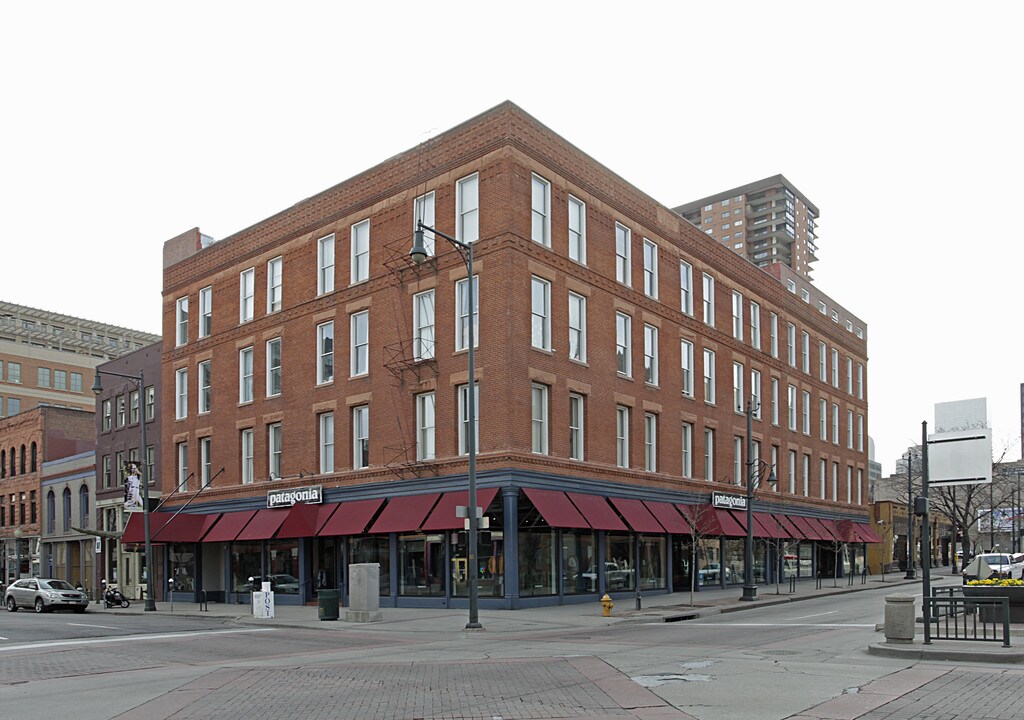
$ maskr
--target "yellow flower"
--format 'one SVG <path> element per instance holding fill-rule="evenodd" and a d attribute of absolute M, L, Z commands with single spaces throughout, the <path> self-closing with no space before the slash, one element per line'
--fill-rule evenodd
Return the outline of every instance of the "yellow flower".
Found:
<path fill-rule="evenodd" d="M 972 580 L 967 583 L 968 586 L 988 586 L 1009 587 L 1024 586 L 1024 580 L 1016 579 L 1003 579 L 992 578 L 984 580 Z"/>

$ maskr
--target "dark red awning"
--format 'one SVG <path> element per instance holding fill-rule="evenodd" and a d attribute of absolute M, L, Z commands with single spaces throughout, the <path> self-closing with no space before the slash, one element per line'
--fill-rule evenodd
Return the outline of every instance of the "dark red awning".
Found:
<path fill-rule="evenodd" d="M 692 529 L 687 518 L 682 515 L 672 504 L 663 502 L 651 501 L 643 501 L 644 504 L 650 511 L 658 521 L 669 533 L 676 534 L 692 534 Z"/>
<path fill-rule="evenodd" d="M 666 531 L 655 517 L 641 500 L 611 497 L 610 500 L 632 530 L 638 533 L 646 533 L 661 534 Z"/>
<path fill-rule="evenodd" d="M 881 543 L 883 539 L 871 525 L 864 523 L 854 523 L 854 527 L 863 542 L 874 543 Z"/>
<path fill-rule="evenodd" d="M 770 513 L 760 512 L 754 512 L 753 514 L 756 522 L 762 527 L 765 537 L 773 539 L 789 539 L 790 535 L 783 525 L 775 519 L 777 517 Z"/>
<path fill-rule="evenodd" d="M 419 530 L 428 514 L 440 497 L 440 493 L 425 494 L 393 497 L 389 499 L 384 509 L 378 517 L 370 531 L 372 533 L 411 532 Z"/>
<path fill-rule="evenodd" d="M 121 538 L 121 543 L 145 543 L 144 512 L 134 512 L 130 514 Z M 156 533 L 173 517 L 173 513 L 163 512 L 150 512 L 150 542 L 155 542 Z M 158 542 L 166 542 L 164 539 Z"/>
<path fill-rule="evenodd" d="M 220 519 L 206 535 L 203 542 L 229 542 L 234 541 L 237 536 L 257 512 L 250 510 L 251 511 L 230 512 L 224 513 Z"/>
<path fill-rule="evenodd" d="M 421 527 L 423 531 L 462 530 L 465 526 L 465 518 L 457 518 L 455 512 L 456 506 L 469 506 L 469 495 L 468 490 L 445 492 Z M 498 487 L 479 489 L 477 493 L 477 503 L 485 515 L 497 492 Z"/>
<path fill-rule="evenodd" d="M 272 539 L 289 513 L 290 509 L 265 509 L 257 511 L 256 515 L 237 536 L 236 541 L 255 541 Z"/>
<path fill-rule="evenodd" d="M 591 529 L 589 525 L 582 515 L 562 491 L 554 491 L 531 488 L 524 488 L 525 494 L 549 526 L 574 529 Z"/>
<path fill-rule="evenodd" d="M 180 513 L 151 535 L 152 540 L 167 543 L 194 543 L 201 542 L 203 537 L 219 518 L 220 514 L 198 514 Z"/>
<path fill-rule="evenodd" d="M 786 518 L 795 526 L 799 533 L 800 538 L 808 540 L 817 540 L 820 532 L 809 523 L 806 517 L 798 516 L 793 516 L 791 515 Z"/>
<path fill-rule="evenodd" d="M 725 509 L 712 507 L 708 504 L 696 506 L 688 506 L 676 505 L 681 509 L 686 507 L 693 517 L 699 534 L 708 537 L 716 536 L 737 537 L 742 537 L 746 535 L 744 527 Z"/>
<path fill-rule="evenodd" d="M 566 493 L 569 498 L 578 509 L 593 529 L 609 531 L 628 531 L 627 527 L 613 510 L 604 496 L 590 495 L 575 493 Z"/>
<path fill-rule="evenodd" d="M 338 503 L 320 504 L 297 503 L 291 506 L 285 519 L 277 533 L 277 539 L 289 539 L 311 537 L 316 536 L 318 530 L 337 508 Z"/>
<path fill-rule="evenodd" d="M 384 502 L 384 498 L 375 498 L 365 500 L 342 502 L 321 526 L 317 534 L 322 537 L 357 535 L 363 534 L 379 508 Z"/>
<path fill-rule="evenodd" d="M 815 540 L 830 542 L 834 540 L 834 537 L 827 527 L 821 520 L 817 518 L 810 517 L 805 519 L 815 532 Z"/>
<path fill-rule="evenodd" d="M 824 519 L 816 519 L 824 528 L 827 536 L 823 540 L 843 542 L 844 540 L 844 535 L 840 530 L 834 520 Z"/>
<path fill-rule="evenodd" d="M 777 513 L 773 515 L 782 525 L 792 538 L 797 539 L 801 539 L 804 537 L 804 533 L 797 525 L 790 516 Z"/>

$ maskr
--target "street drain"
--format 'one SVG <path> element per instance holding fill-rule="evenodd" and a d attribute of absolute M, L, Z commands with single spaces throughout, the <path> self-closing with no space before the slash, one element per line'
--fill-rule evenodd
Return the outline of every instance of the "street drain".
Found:
<path fill-rule="evenodd" d="M 796 655 L 800 653 L 798 651 L 786 650 L 782 650 L 777 649 L 773 650 L 769 650 L 763 651 L 764 654 L 771 655 Z"/>

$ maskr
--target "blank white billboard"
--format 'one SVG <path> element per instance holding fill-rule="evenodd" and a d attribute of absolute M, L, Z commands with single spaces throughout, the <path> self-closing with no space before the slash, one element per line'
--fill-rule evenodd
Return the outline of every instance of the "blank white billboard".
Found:
<path fill-rule="evenodd" d="M 931 485 L 956 485 L 992 483 L 992 448 L 991 429 L 980 429 L 938 433 L 928 436 L 928 478 Z"/>

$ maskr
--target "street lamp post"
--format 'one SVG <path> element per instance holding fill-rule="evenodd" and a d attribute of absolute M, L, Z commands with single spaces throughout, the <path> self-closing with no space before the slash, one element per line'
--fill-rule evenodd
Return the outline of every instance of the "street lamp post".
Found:
<path fill-rule="evenodd" d="M 140 368 L 138 376 L 96 369 L 92 391 L 98 396 L 103 390 L 100 378 L 101 374 L 123 378 L 131 381 L 137 385 L 139 393 L 139 416 L 141 432 L 140 469 L 143 505 L 143 518 L 145 543 L 144 562 L 144 569 L 146 573 L 146 596 L 144 604 L 144 611 L 156 611 L 153 577 L 154 569 L 151 565 L 152 556 L 151 545 L 149 489 L 149 481 L 146 458 L 147 446 L 145 408 L 145 390 L 144 373 Z"/>
<path fill-rule="evenodd" d="M 747 401 L 746 410 L 746 431 L 747 480 L 746 529 L 744 567 L 744 582 L 743 591 L 740 601 L 755 601 L 757 597 L 757 587 L 754 582 L 753 573 L 753 550 L 754 546 L 753 531 L 753 502 L 756 485 L 763 467 L 769 470 L 767 481 L 773 485 L 777 482 L 774 472 L 769 464 L 759 458 L 755 460 L 753 456 L 752 417 L 755 409 L 753 397 Z"/>
<path fill-rule="evenodd" d="M 914 454 L 909 450 L 906 455 L 907 457 L 907 474 L 908 490 L 907 513 L 908 534 L 907 537 L 907 571 L 904 579 L 916 579 L 914 559 L 914 534 L 913 530 L 914 520 L 912 470 Z"/>
<path fill-rule="evenodd" d="M 24 534 L 22 529 L 19 527 L 14 530 L 15 546 L 15 555 L 16 563 L 14 576 L 14 580 L 20 579 L 21 575 L 21 542 Z"/>
<path fill-rule="evenodd" d="M 468 532 L 467 573 L 469 584 L 469 616 L 466 629 L 482 629 L 478 614 L 478 570 L 477 566 L 479 517 L 477 511 L 476 464 L 476 442 L 477 420 L 476 416 L 475 347 L 474 314 L 476 310 L 476 296 L 473 273 L 473 247 L 471 243 L 465 243 L 418 221 L 414 234 L 413 244 L 409 256 L 416 265 L 421 265 L 428 256 L 424 243 L 424 230 L 443 238 L 453 245 L 465 263 L 467 271 L 467 287 L 469 311 L 468 334 L 468 392 L 467 405 L 468 427 L 467 436 L 468 464 Z"/>

